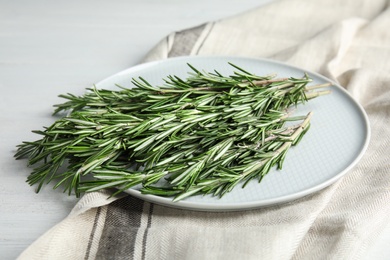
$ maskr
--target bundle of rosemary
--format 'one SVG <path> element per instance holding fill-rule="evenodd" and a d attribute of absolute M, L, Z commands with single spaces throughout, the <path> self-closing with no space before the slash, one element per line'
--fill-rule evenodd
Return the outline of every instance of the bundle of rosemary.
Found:
<path fill-rule="evenodd" d="M 289 147 L 297 144 L 309 128 L 311 113 L 303 116 L 291 116 L 291 107 L 328 92 L 314 90 L 330 84 L 307 86 L 311 79 L 306 75 L 301 78 L 275 78 L 275 75 L 267 76 L 258 76 L 232 64 L 236 70 L 232 76 L 225 76 L 218 72 L 203 72 L 188 64 L 192 70 L 185 80 L 175 76 L 167 76 L 164 86 L 152 86 L 144 78 L 133 79 L 134 88 L 129 89 L 109 90 L 88 89 L 86 95 L 78 96 L 70 94 L 59 96 L 68 100 L 64 103 L 57 105 L 54 114 L 69 110 L 69 114 L 43 130 L 33 132 L 42 136 L 40 140 L 19 144 L 16 159 L 27 157 L 30 165 L 36 165 L 28 179 L 29 185 L 38 184 L 37 192 L 46 183 L 56 180 L 55 188 L 63 185 L 70 195 L 73 190 L 77 196 L 82 192 L 89 192 L 107 188 L 117 188 L 118 193 L 140 184 L 143 193 L 161 196 L 173 196 L 176 201 L 195 194 L 210 194 L 221 196 L 230 191 L 239 184 L 244 185 L 254 178 L 260 180 L 276 165 L 280 170 Z M 296 121 L 298 123 L 285 125 L 286 121 Z"/>

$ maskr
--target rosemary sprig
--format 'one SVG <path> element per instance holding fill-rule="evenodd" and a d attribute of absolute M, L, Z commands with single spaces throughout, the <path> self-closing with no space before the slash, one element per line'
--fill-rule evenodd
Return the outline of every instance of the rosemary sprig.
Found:
<path fill-rule="evenodd" d="M 281 169 L 285 157 L 290 147 L 297 144 L 309 128 L 312 114 L 301 116 L 291 116 L 291 108 L 330 91 L 316 91 L 329 85 L 327 84 L 308 86 L 311 80 L 306 74 L 301 78 L 276 78 L 276 75 L 260 76 L 251 73 L 231 63 L 236 70 L 233 75 L 225 76 L 218 72 L 203 72 L 188 64 L 192 71 L 186 79 L 168 75 L 163 86 L 154 86 L 143 78 L 133 79 L 134 88 L 128 89 L 119 86 L 119 90 L 88 89 L 84 96 L 76 96 L 72 94 L 59 95 L 68 100 L 62 104 L 56 105 L 55 114 L 65 111 L 71 111 L 68 115 L 59 119 L 50 126 L 34 133 L 41 135 L 41 139 L 31 142 L 23 142 L 15 155 L 17 159 L 27 157 L 30 165 L 36 166 L 27 180 L 30 185 L 38 184 L 37 192 L 46 183 L 56 181 L 54 188 L 61 186 L 70 194 L 74 191 L 77 196 L 82 192 L 89 192 L 107 188 L 118 188 L 118 193 L 140 184 L 143 193 L 161 196 L 173 196 L 176 201 L 195 194 L 212 194 L 216 196 L 222 196 L 239 184 L 245 185 L 252 179 L 260 180 L 275 166 Z M 287 121 L 299 121 L 296 125 L 285 126 Z"/>

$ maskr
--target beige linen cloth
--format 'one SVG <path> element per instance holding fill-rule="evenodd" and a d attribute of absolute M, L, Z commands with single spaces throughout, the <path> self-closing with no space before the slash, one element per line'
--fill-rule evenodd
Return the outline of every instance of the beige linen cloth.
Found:
<path fill-rule="evenodd" d="M 320 73 L 340 83 L 363 105 L 368 114 L 371 125 L 372 137 L 367 151 L 357 166 L 338 182 L 319 192 L 288 204 L 241 212 L 211 213 L 174 209 L 148 203 L 129 196 L 107 200 L 108 192 L 86 194 L 79 202 L 69 216 L 42 236 L 20 255 L 21 259 L 225 259 L 363 259 L 377 237 L 390 221 L 390 47 L 390 12 L 389 1 L 379 0 L 317 0 L 313 1 L 295 0 L 282 0 L 233 17 L 201 25 L 197 27 L 171 34 L 161 41 L 146 57 L 145 61 L 159 60 L 182 55 L 232 55 L 269 58 L 281 61 Z"/>

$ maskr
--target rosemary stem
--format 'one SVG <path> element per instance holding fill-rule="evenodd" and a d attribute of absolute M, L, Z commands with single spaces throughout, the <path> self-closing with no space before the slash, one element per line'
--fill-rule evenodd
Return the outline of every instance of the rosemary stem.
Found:
<path fill-rule="evenodd" d="M 277 79 L 261 80 L 257 80 L 256 82 L 256 80 L 252 82 L 253 84 L 259 86 L 268 84 L 277 82 L 281 82 L 286 81 L 290 78 L 275 78 Z"/>
<path fill-rule="evenodd" d="M 328 87 L 333 85 L 335 85 L 329 82 L 327 83 L 319 84 L 310 86 L 306 86 L 305 89 L 306 90 L 312 90 L 322 88 Z"/>
<path fill-rule="evenodd" d="M 307 92 L 305 94 L 307 99 L 312 99 L 320 96 L 327 95 L 331 93 L 331 90 L 325 90 L 323 91 Z"/>

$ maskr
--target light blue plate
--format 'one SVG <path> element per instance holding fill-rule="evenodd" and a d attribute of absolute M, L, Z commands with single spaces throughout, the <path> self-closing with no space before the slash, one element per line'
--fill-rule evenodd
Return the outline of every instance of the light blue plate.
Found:
<path fill-rule="evenodd" d="M 243 189 L 239 186 L 221 198 L 209 196 L 194 196 L 178 202 L 172 202 L 172 199 L 150 195 L 145 195 L 135 188 L 127 190 L 129 194 L 147 201 L 167 206 L 194 210 L 209 211 L 232 211 L 252 209 L 291 201 L 320 190 L 330 185 L 347 173 L 360 159 L 368 146 L 370 135 L 369 121 L 364 110 L 342 87 L 335 85 L 330 88 L 333 93 L 312 100 L 304 105 L 299 105 L 293 115 L 304 115 L 312 111 L 311 127 L 298 146 L 291 148 L 287 155 L 282 170 L 273 170 L 259 183 L 255 180 L 251 182 Z M 198 57 L 181 57 L 139 65 L 116 74 L 96 84 L 97 88 L 115 89 L 115 83 L 125 87 L 133 87 L 130 79 L 141 76 L 153 84 L 163 85 L 163 78 L 169 75 L 176 75 L 185 79 L 190 71 L 187 62 L 199 69 L 210 71 L 216 70 L 225 75 L 231 75 L 234 70 L 227 62 L 230 62 L 258 75 L 277 73 L 279 77 L 302 77 L 306 71 L 313 80 L 313 84 L 320 84 L 332 81 L 316 73 L 309 72 L 302 69 L 271 60 L 236 57 Z"/>

